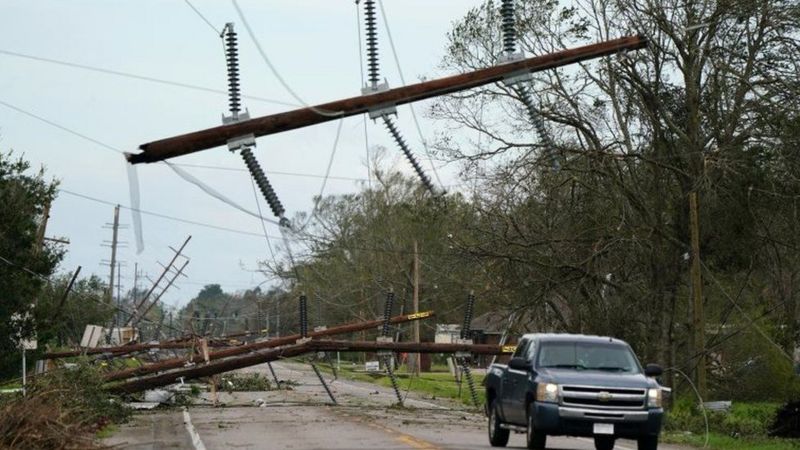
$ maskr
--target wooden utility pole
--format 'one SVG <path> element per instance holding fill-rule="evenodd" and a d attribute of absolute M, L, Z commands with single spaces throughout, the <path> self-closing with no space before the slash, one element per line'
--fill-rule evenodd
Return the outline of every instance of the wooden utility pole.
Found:
<path fill-rule="evenodd" d="M 702 278 L 700 252 L 699 217 L 698 196 L 696 191 L 691 191 L 689 195 L 691 252 L 692 250 L 690 271 L 692 291 L 692 312 L 693 352 L 698 358 L 695 371 L 697 388 L 701 397 L 706 400 L 707 390 L 707 383 L 706 379 L 707 361 L 705 345 L 705 324 L 702 285 Z"/>
<path fill-rule="evenodd" d="M 119 204 L 114 209 L 114 219 L 112 227 L 111 257 L 110 264 L 109 293 L 109 303 L 113 303 L 115 270 L 117 269 L 116 255 L 118 240 L 119 216 Z"/>
<path fill-rule="evenodd" d="M 414 240 L 413 245 L 413 299 L 413 313 L 415 314 L 419 312 L 419 286 L 420 282 L 419 269 L 418 241 Z M 419 374 L 421 370 L 421 362 L 420 354 L 416 352 L 410 362 L 412 365 L 410 368 L 413 373 Z M 413 324 L 413 343 L 420 343 L 420 330 L 419 321 L 415 321 Z"/>
<path fill-rule="evenodd" d="M 647 47 L 647 40 L 641 36 L 629 36 L 616 39 L 511 62 L 456 75 L 337 101 L 237 122 L 140 145 L 141 153 L 128 155 L 128 161 L 132 163 L 150 163 L 224 145 L 231 139 L 250 134 L 256 137 L 287 131 L 369 112 L 374 109 L 405 104 L 462 91 L 501 81 L 511 76 L 551 69 L 625 51 Z"/>

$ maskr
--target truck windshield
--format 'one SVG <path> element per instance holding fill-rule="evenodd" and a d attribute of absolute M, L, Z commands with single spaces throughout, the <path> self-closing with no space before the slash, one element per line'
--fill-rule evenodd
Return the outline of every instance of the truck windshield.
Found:
<path fill-rule="evenodd" d="M 607 344 L 591 342 L 543 342 L 540 347 L 537 362 L 537 368 L 553 368 L 583 370 L 594 370 L 627 373 L 640 373 L 640 368 L 632 352 L 627 346 L 611 343 Z"/>

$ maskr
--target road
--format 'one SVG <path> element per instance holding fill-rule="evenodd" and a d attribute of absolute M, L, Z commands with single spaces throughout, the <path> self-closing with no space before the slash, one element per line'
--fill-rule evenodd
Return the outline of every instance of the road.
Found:
<path fill-rule="evenodd" d="M 298 385 L 291 390 L 221 394 L 220 399 L 225 407 L 214 407 L 208 404 L 198 404 L 183 410 L 176 408 L 140 413 L 128 424 L 122 426 L 105 444 L 128 450 L 175 449 L 295 449 L 299 450 L 322 449 L 348 450 L 353 449 L 453 449 L 466 450 L 489 449 L 484 416 L 445 400 L 426 399 L 411 392 L 406 401 L 406 408 L 392 407 L 395 398 L 392 390 L 367 383 L 339 380 L 331 382 L 331 386 L 339 405 L 331 406 L 327 395 L 309 366 L 290 362 L 273 364 L 279 379 L 296 381 Z M 591 439 L 550 437 L 547 449 L 578 450 L 595 449 Z M 524 434 L 513 434 L 507 448 L 525 448 Z M 619 441 L 616 450 L 635 450 L 637 444 L 629 441 Z M 686 446 L 660 445 L 662 450 L 687 450 Z M 268 374 L 266 365 L 246 369 Z"/>

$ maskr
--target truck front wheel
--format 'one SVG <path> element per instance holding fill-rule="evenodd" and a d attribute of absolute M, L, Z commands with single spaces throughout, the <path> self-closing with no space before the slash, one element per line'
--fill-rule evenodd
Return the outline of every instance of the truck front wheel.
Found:
<path fill-rule="evenodd" d="M 657 450 L 658 444 L 658 436 L 643 436 L 645 437 L 640 437 L 637 441 L 638 446 L 638 450 Z"/>
<path fill-rule="evenodd" d="M 534 449 L 538 450 L 545 449 L 547 436 L 540 431 L 537 431 L 534 426 L 534 405 L 532 402 L 528 408 L 527 420 L 526 435 L 527 449 Z"/>
<path fill-rule="evenodd" d="M 495 447 L 505 447 L 509 441 L 510 430 L 501 428 L 500 417 L 497 410 L 498 408 L 496 401 L 493 401 L 489 406 L 488 431 L 490 444 Z"/>

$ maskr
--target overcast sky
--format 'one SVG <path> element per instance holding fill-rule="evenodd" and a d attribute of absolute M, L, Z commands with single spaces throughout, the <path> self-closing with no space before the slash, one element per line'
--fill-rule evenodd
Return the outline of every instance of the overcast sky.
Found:
<path fill-rule="evenodd" d="M 49 176 L 60 180 L 62 189 L 125 206 L 131 204 L 124 158 L 117 152 L 44 123 L 7 106 L 12 105 L 121 151 L 134 151 L 140 143 L 218 125 L 228 105 L 224 95 L 159 84 L 23 58 L 9 52 L 226 90 L 225 64 L 218 35 L 182 0 L 0 0 L 0 103 L 0 150 L 22 154 L 36 166 L 45 165 Z M 153 279 L 173 255 L 167 246 L 177 247 L 189 235 L 193 235 L 185 253 L 192 259 L 180 287 L 164 297 L 168 304 L 187 301 L 206 283 L 218 283 L 231 292 L 263 283 L 265 277 L 253 271 L 268 252 L 259 221 L 215 199 L 178 177 L 164 164 L 137 165 L 143 210 L 247 232 L 243 234 L 181 223 L 147 215 L 142 216 L 145 250 L 137 256 L 130 211 L 122 210 L 120 239 L 129 244 L 118 253 L 124 263 L 122 285 L 132 287 L 134 262 Z M 312 104 L 360 94 L 361 81 L 355 6 L 353 0 L 238 0 L 264 50 L 290 86 L 307 102 Z M 437 67 L 445 51 L 446 35 L 453 22 L 481 0 L 383 0 L 407 83 L 441 74 Z M 107 279 L 109 269 L 99 264 L 110 257 L 110 250 L 100 245 L 112 235 L 103 225 L 111 221 L 114 207 L 62 192 L 52 207 L 47 234 L 71 240 L 61 271 L 70 271 L 81 265 L 85 274 L 95 273 Z M 339 122 L 330 123 L 258 139 L 256 154 L 266 171 L 322 175 L 327 166 Z M 263 62 L 229 0 L 192 0 L 192 4 L 219 30 L 227 22 L 235 22 L 241 43 L 242 93 L 296 104 Z M 366 179 L 363 118 L 345 119 L 331 174 L 336 177 Z M 255 210 L 255 200 L 247 172 L 182 167 L 248 209 Z M 312 197 L 320 191 L 321 178 L 273 174 L 269 177 L 289 215 L 312 207 Z M 243 169 L 241 158 L 222 147 L 172 160 L 176 163 Z M 394 88 L 402 84 L 385 35 L 381 35 L 382 72 Z M 424 153 L 407 108 L 400 108 L 400 125 L 417 154 Z M 254 117 L 293 108 L 286 105 L 246 99 L 243 103 Z M 330 179 L 325 191 L 327 195 L 359 190 L 359 181 Z M 369 123 L 369 143 L 393 147 L 381 125 Z M 424 102 L 416 107 L 425 137 L 433 138 L 434 125 L 424 118 Z M 452 167 L 441 170 L 444 184 L 457 182 Z M 278 236 L 277 227 L 268 225 L 268 234 Z"/>

